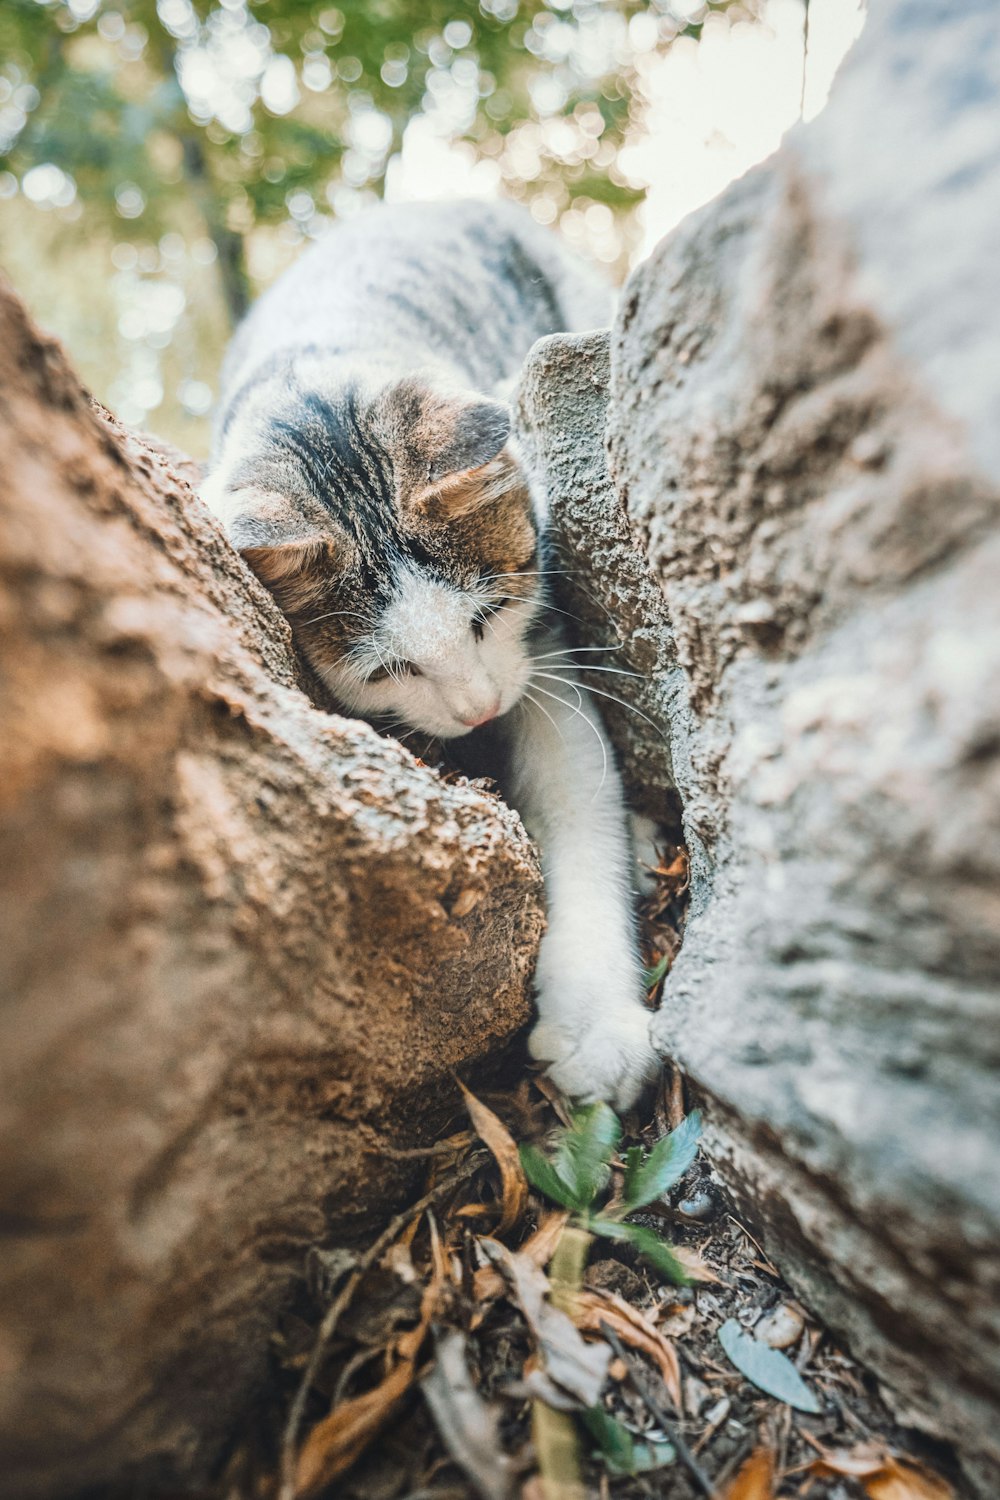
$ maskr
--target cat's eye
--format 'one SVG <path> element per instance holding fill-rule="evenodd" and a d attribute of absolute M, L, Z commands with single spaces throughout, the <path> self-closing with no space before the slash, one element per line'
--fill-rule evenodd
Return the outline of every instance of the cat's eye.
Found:
<path fill-rule="evenodd" d="M 490 604 L 486 603 L 478 605 L 478 611 L 471 621 L 471 628 L 476 642 L 481 642 L 484 638 L 484 631 L 490 617 L 499 614 L 504 607 L 505 600 Z"/>
<path fill-rule="evenodd" d="M 415 678 L 419 678 L 424 675 L 421 669 L 415 664 L 411 662 L 403 662 L 400 664 L 403 675 L 408 675 Z"/>

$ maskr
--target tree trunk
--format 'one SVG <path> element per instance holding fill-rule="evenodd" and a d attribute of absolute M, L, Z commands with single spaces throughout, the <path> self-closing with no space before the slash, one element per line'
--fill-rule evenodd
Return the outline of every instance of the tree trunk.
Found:
<path fill-rule="evenodd" d="M 562 578 L 565 608 L 587 622 L 587 644 L 625 642 L 613 661 L 641 677 L 593 677 L 668 731 L 624 710 L 609 717 L 632 789 L 651 811 L 668 814 L 677 788 L 692 859 L 692 915 L 657 1025 L 663 1051 L 679 1060 L 708 1101 L 711 1141 L 776 1258 L 814 1308 L 886 1379 L 903 1416 L 957 1442 L 980 1494 L 996 1495 L 1000 1470 L 998 947 L 1000 920 L 1000 504 L 1000 381 L 998 40 L 993 6 L 937 7 L 900 0 L 875 7 L 826 113 L 762 168 L 682 225 L 630 279 L 609 349 L 601 337 L 546 340 L 530 363 L 522 395 L 525 436 L 548 483 L 568 570 Z"/>
<path fill-rule="evenodd" d="M 319 711 L 306 696 L 284 621 L 175 468 L 90 405 L 55 344 L 38 334 L 11 293 L 0 290 L 0 752 L 2 763 L 0 942 L 3 1255 L 0 1259 L 0 1491 L 18 1499 L 140 1482 L 189 1486 L 204 1476 L 263 1374 L 276 1313 L 309 1244 L 351 1240 L 400 1199 L 412 1179 L 382 1148 L 426 1142 L 460 1109 L 450 1071 L 480 1077 L 528 1015 L 528 979 L 542 922 L 538 865 L 518 819 L 496 798 L 466 781 L 447 782 L 366 726 Z"/>

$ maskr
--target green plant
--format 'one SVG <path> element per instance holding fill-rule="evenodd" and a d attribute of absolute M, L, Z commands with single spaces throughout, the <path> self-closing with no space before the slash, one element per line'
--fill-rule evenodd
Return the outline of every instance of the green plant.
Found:
<path fill-rule="evenodd" d="M 519 1149 L 524 1172 L 535 1188 L 574 1216 L 563 1236 L 552 1263 L 553 1281 L 571 1289 L 578 1285 L 594 1236 L 629 1244 L 666 1277 L 677 1284 L 686 1284 L 689 1278 L 676 1255 L 653 1229 L 629 1222 L 629 1216 L 661 1196 L 680 1180 L 695 1159 L 701 1127 L 700 1115 L 695 1111 L 648 1152 L 638 1145 L 626 1151 L 620 1193 L 608 1202 L 606 1195 L 611 1178 L 611 1164 L 621 1142 L 621 1123 L 608 1105 L 599 1103 L 574 1111 L 570 1126 L 561 1132 L 550 1157 L 531 1144 L 522 1144 Z"/>

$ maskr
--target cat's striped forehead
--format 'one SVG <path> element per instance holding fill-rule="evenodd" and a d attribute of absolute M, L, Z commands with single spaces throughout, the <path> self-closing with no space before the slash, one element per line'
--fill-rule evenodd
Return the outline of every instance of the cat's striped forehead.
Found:
<path fill-rule="evenodd" d="M 323 644 L 324 655 L 349 650 L 361 634 L 370 633 L 408 598 L 411 624 L 422 610 L 429 621 L 433 600 L 444 614 L 473 608 L 488 579 L 492 593 L 520 593 L 530 582 L 521 575 L 534 556 L 537 540 L 527 485 L 517 460 L 505 444 L 509 422 L 498 403 L 452 401 L 412 380 L 372 392 L 354 381 L 331 396 L 300 387 L 269 420 L 264 442 L 249 466 L 244 541 L 238 543 L 295 626 Z M 295 544 L 294 568 L 287 554 L 287 542 Z"/>

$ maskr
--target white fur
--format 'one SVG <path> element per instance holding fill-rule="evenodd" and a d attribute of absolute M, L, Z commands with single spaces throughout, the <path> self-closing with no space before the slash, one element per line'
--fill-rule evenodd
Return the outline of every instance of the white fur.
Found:
<path fill-rule="evenodd" d="M 533 684 L 512 717 L 516 749 L 514 802 L 541 846 L 550 920 L 541 947 L 535 978 L 540 1018 L 529 1043 L 534 1056 L 549 1063 L 552 1079 L 567 1093 L 582 1100 L 607 1099 L 622 1109 L 631 1104 L 658 1064 L 649 1035 L 650 1015 L 643 1003 L 631 894 L 633 865 L 620 782 L 594 705 L 584 689 L 566 674 L 562 686 L 547 678 Z"/>
<path fill-rule="evenodd" d="M 331 689 L 346 706 L 366 716 L 388 717 L 442 739 L 462 737 L 479 723 L 508 712 L 519 699 L 530 676 L 531 666 L 522 635 L 537 608 L 537 601 L 510 602 L 483 622 L 480 640 L 473 625 L 487 593 L 458 589 L 405 566 L 397 576 L 394 600 L 362 650 L 324 674 Z M 367 673 L 375 669 L 389 670 L 389 679 L 370 683 Z M 407 670 L 408 664 L 417 665 L 422 675 L 415 676 Z"/>

